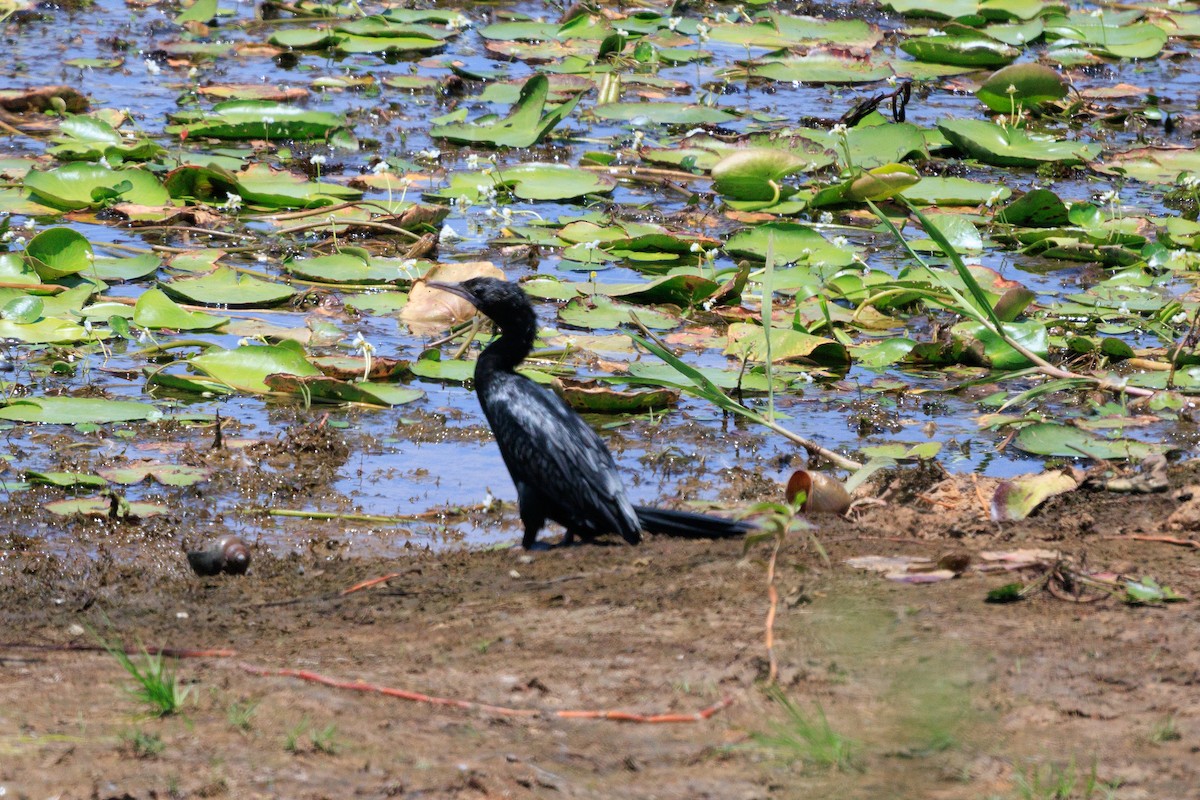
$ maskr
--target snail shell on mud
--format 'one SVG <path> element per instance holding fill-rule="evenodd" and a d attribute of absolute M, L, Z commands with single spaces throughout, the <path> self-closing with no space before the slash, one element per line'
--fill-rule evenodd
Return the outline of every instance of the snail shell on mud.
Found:
<path fill-rule="evenodd" d="M 228 535 L 219 539 L 209 549 L 186 552 L 188 562 L 195 573 L 202 576 L 212 576 L 224 572 L 228 574 L 242 574 L 247 571 L 251 558 L 250 548 L 245 541 L 236 536 Z"/>
<path fill-rule="evenodd" d="M 844 514 L 852 503 L 852 498 L 842 482 L 823 473 L 801 469 L 795 472 L 789 480 L 786 489 L 786 495 L 789 502 L 793 502 L 796 496 L 802 492 L 806 495 L 800 510 L 807 514 L 824 513 Z"/>

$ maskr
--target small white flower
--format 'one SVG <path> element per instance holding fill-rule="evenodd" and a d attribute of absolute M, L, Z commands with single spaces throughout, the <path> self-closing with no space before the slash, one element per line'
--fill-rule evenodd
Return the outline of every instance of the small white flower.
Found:
<path fill-rule="evenodd" d="M 702 303 L 703 310 L 707 311 L 711 311 L 715 305 L 716 301 L 715 298 L 710 298 Z"/>
<path fill-rule="evenodd" d="M 162 70 L 160 66 L 154 61 L 150 59 L 146 59 L 144 62 L 145 68 L 150 75 L 155 76 L 161 74 Z"/>
<path fill-rule="evenodd" d="M 441 154 L 440 150 L 436 148 L 421 149 L 417 154 L 417 157 L 432 161 L 435 161 L 440 158 Z"/>
<path fill-rule="evenodd" d="M 484 511 L 491 511 L 498 500 L 491 494 L 490 489 L 487 489 L 482 505 Z"/>
<path fill-rule="evenodd" d="M 890 75 L 886 80 L 886 82 L 889 86 L 894 87 L 899 83 L 897 75 Z"/>
<path fill-rule="evenodd" d="M 32 231 L 35 226 L 35 222 L 33 218 L 27 218 L 22 226 L 27 230 Z"/>
<path fill-rule="evenodd" d="M 364 337 L 361 331 L 358 331 L 352 343 L 353 351 L 367 355 L 374 353 L 376 348 L 369 342 Z"/>
<path fill-rule="evenodd" d="M 593 240 L 581 244 L 582 248 L 586 251 L 593 251 L 599 248 L 600 244 L 599 240 Z"/>
<path fill-rule="evenodd" d="M 667 27 L 669 31 L 675 32 L 679 24 L 683 21 L 683 17 L 671 17 L 668 21 Z"/>
<path fill-rule="evenodd" d="M 319 154 L 314 154 L 309 159 L 311 164 L 315 166 L 324 166 L 327 162 L 327 156 Z"/>
<path fill-rule="evenodd" d="M 196 66 L 192 66 L 189 70 L 187 74 L 188 79 L 192 80 L 196 78 L 198 74 L 198 70 Z"/>
<path fill-rule="evenodd" d="M 478 168 L 479 162 L 479 155 L 472 153 L 467 157 L 466 161 L 466 165 L 468 169 L 474 170 Z"/>
<path fill-rule="evenodd" d="M 1015 84 L 1009 84 L 1005 90 L 1007 94 L 1011 95 L 1015 95 L 1018 90 Z"/>
<path fill-rule="evenodd" d="M 463 238 L 448 224 L 445 223 L 439 234 L 439 240 L 443 242 L 447 242 Z"/>
<path fill-rule="evenodd" d="M 1172 324 L 1179 325 L 1185 323 L 1188 318 L 1187 312 L 1181 311 L 1173 316 L 1170 321 Z"/>
<path fill-rule="evenodd" d="M 997 189 L 991 193 L 985 202 L 986 208 L 991 208 L 1002 198 L 1004 191 L 1003 189 Z"/>
<path fill-rule="evenodd" d="M 1120 199 L 1119 194 L 1116 190 L 1111 189 L 1099 195 L 1098 199 L 1101 203 L 1114 205 L 1114 206 L 1118 204 Z"/>
<path fill-rule="evenodd" d="M 725 23 L 729 21 L 729 17 L 723 12 L 717 12 L 714 16 L 714 22 L 718 24 Z"/>
<path fill-rule="evenodd" d="M 832 212 L 824 211 L 819 214 L 818 219 L 818 224 L 825 225 L 829 225 L 833 223 L 833 217 Z"/>
<path fill-rule="evenodd" d="M 383 160 L 380 160 L 371 167 L 371 172 L 376 175 L 379 175 L 388 171 L 389 167 L 387 162 Z"/>
<path fill-rule="evenodd" d="M 830 130 L 830 134 L 837 136 L 847 136 L 848 128 L 844 123 L 839 123 L 832 126 Z"/>
<path fill-rule="evenodd" d="M 840 235 L 833 238 L 831 242 L 835 247 L 840 248 L 845 248 L 848 244 L 850 240 L 845 236 Z"/>
<path fill-rule="evenodd" d="M 226 201 L 220 207 L 221 209 L 233 212 L 239 211 L 243 204 L 243 200 L 241 196 L 235 193 L 228 193 Z"/>
<path fill-rule="evenodd" d="M 616 34 L 624 38 L 629 38 L 629 32 L 620 28 L 615 29 Z"/>
<path fill-rule="evenodd" d="M 702 247 L 699 242 L 692 242 L 688 250 L 693 253 L 698 253 L 702 252 Z"/>
<path fill-rule="evenodd" d="M 471 200 L 467 195 L 462 195 L 454 199 L 453 203 L 455 207 L 461 211 L 464 211 L 471 206 Z"/>
<path fill-rule="evenodd" d="M 707 25 L 700 23 L 697 27 L 697 34 L 700 42 L 702 43 L 708 41 L 711 29 Z"/>
<path fill-rule="evenodd" d="M 275 118 L 271 116 L 266 116 L 262 117 L 263 126 L 270 126 L 276 122 Z"/>

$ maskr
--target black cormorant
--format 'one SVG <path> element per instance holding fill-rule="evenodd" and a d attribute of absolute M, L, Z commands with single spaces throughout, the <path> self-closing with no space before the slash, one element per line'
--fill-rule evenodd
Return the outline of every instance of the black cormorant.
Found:
<path fill-rule="evenodd" d="M 708 538 L 740 536 L 753 529 L 750 524 L 693 513 L 631 505 L 610 452 L 595 431 L 557 395 L 514 371 L 531 351 L 537 331 L 536 313 L 526 293 L 517 284 L 482 276 L 454 284 L 431 281 L 427 285 L 464 298 L 495 323 L 501 335 L 480 354 L 475 367 L 475 390 L 517 490 L 520 515 L 524 528 L 523 547 L 532 549 L 547 518 L 566 527 L 565 544 L 615 532 L 632 544 L 640 543 L 642 531 L 683 537 Z"/>

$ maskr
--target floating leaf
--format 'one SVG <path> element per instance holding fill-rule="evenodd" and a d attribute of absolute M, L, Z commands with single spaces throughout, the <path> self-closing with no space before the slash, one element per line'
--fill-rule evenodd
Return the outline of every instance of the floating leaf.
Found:
<path fill-rule="evenodd" d="M 92 246 L 83 235 L 72 229 L 61 227 L 55 227 L 43 231 L 32 238 L 26 246 L 26 256 L 30 264 L 43 280 L 53 281 L 65 276 L 81 272 L 91 266 L 94 255 Z"/>
<path fill-rule="evenodd" d="M 216 350 L 191 358 L 188 362 L 189 366 L 235 390 L 253 393 L 264 393 L 272 390 L 266 381 L 269 376 L 280 373 L 304 377 L 320 375 L 320 371 L 305 358 L 303 349 L 290 343 L 277 345 L 259 346 L 241 346 L 231 350 Z"/>
<path fill-rule="evenodd" d="M 101 487 L 107 484 L 105 478 L 97 475 L 69 472 L 42 472 L 27 470 L 24 476 L 30 483 L 55 486 L 64 488 L 87 487 Z"/>
<path fill-rule="evenodd" d="M 139 461 L 120 467 L 102 469 L 98 471 L 103 478 L 114 483 L 129 485 L 140 483 L 150 478 L 163 485 L 180 487 L 193 485 L 208 480 L 212 474 L 210 469 L 194 466 L 165 464 L 149 461 Z"/>
<path fill-rule="evenodd" d="M 994 39 L 983 36 L 940 35 L 907 39 L 900 44 L 901 49 L 919 60 L 956 66 L 979 67 L 999 67 L 1010 63 L 1018 56 L 1020 51 Z"/>
<path fill-rule="evenodd" d="M 1046 162 L 1056 162 L 1070 166 L 1094 159 L 1100 151 L 1100 145 L 1056 140 L 1047 136 L 1036 136 L 1020 129 L 1003 126 L 981 120 L 949 119 L 938 124 L 938 128 L 955 147 L 985 163 L 1001 166 L 1034 166 Z"/>
<path fill-rule="evenodd" d="M 711 173 L 717 191 L 734 199 L 768 201 L 775 202 L 792 194 L 795 190 L 788 190 L 780 184 L 784 177 L 808 167 L 810 162 L 788 151 L 765 148 L 752 148 L 734 152 L 724 158 L 713 167 Z"/>
<path fill-rule="evenodd" d="M 283 103 L 249 100 L 236 100 L 216 104 L 210 112 L 177 114 L 172 117 L 178 124 L 167 127 L 167 132 L 175 136 L 186 130 L 189 137 L 209 137 L 219 139 L 257 139 L 272 140 L 295 139 L 303 140 L 323 138 L 336 129 L 347 125 L 344 116 L 330 112 L 310 110 L 297 106 Z"/>
<path fill-rule="evenodd" d="M 170 329 L 184 331 L 209 330 L 228 324 L 231 318 L 211 315 L 201 312 L 188 311 L 174 302 L 161 291 L 154 288 L 141 294 L 135 306 L 132 319 L 136 326 L 152 329 Z"/>
<path fill-rule="evenodd" d="M 579 381 L 556 378 L 551 387 L 575 409 L 583 413 L 615 413 L 619 414 L 640 413 L 663 409 L 677 404 L 680 394 L 678 390 L 663 388 L 643 390 L 618 390 L 594 381 Z"/>
<path fill-rule="evenodd" d="M 558 124 L 573 111 L 581 96 L 577 94 L 572 99 L 544 114 L 549 92 L 549 80 L 543 75 L 535 75 L 528 80 L 522 88 L 519 98 L 507 117 L 502 120 L 480 121 L 473 123 L 455 123 L 432 126 L 430 136 L 458 142 L 517 147 L 530 147 L 540 141 Z"/>
<path fill-rule="evenodd" d="M 195 304 L 226 305 L 235 307 L 273 305 L 283 302 L 292 297 L 294 291 L 288 286 L 241 274 L 232 268 L 219 267 L 208 273 L 192 277 L 180 277 L 160 284 L 160 288 L 169 295 Z"/>
<path fill-rule="evenodd" d="M 166 190 L 151 173 L 140 169 L 112 169 L 99 164 L 85 163 L 73 163 L 45 171 L 31 171 L 24 177 L 24 185 L 38 201 L 58 209 L 69 210 L 100 207 L 117 201 L 156 206 L 166 205 L 170 198 Z"/>
<path fill-rule="evenodd" d="M 56 424 L 107 423 L 152 420 L 158 420 L 163 414 L 152 404 L 128 401 L 58 396 L 13 400 L 0 407 L 0 419 L 14 421 Z"/>
<path fill-rule="evenodd" d="M 1013 443 L 1023 451 L 1039 455 L 1072 458 L 1113 459 L 1139 460 L 1155 453 L 1161 453 L 1165 450 L 1164 446 L 1129 439 L 1113 438 L 1104 438 L 1072 426 L 1046 422 L 1033 424 L 1022 428 Z"/>
<path fill-rule="evenodd" d="M 997 71 L 984 82 L 976 92 L 976 96 L 991 110 L 1000 113 L 1012 113 L 1017 109 L 1024 108 L 1065 97 L 1068 91 L 1068 84 L 1056 70 L 1041 64 L 1033 63 L 1013 64 Z"/>
<path fill-rule="evenodd" d="M 606 176 L 562 164 L 527 163 L 495 170 L 487 174 L 455 174 L 450 176 L 449 187 L 430 195 L 453 200 L 464 198 L 473 203 L 480 201 L 485 194 L 491 191 L 510 191 L 515 197 L 526 200 L 563 200 L 580 198 L 590 194 L 610 193 L 616 184 Z"/>
<path fill-rule="evenodd" d="M 846 347 L 834 340 L 784 328 L 772 327 L 770 353 L 773 361 L 782 362 L 801 360 L 832 366 L 849 366 L 850 357 Z M 748 323 L 734 323 L 728 329 L 728 343 L 724 352 L 757 361 L 764 361 L 767 353 L 765 329 L 760 325 Z"/>
<path fill-rule="evenodd" d="M 621 103 L 597 104 L 591 112 L 600 119 L 629 122 L 638 127 L 653 124 L 668 125 L 689 125 L 722 124 L 737 120 L 737 116 L 730 112 L 708 106 L 681 104 L 665 102 L 643 103 Z"/>

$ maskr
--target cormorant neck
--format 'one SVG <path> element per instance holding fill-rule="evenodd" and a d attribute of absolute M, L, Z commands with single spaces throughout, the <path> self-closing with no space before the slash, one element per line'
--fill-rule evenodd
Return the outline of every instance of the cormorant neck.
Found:
<path fill-rule="evenodd" d="M 527 305 L 522 308 L 512 309 L 512 313 L 503 323 L 497 322 L 501 335 L 486 348 L 478 359 L 476 370 L 477 381 L 497 372 L 513 372 L 532 350 L 537 331 L 537 319 L 532 306 Z"/>

